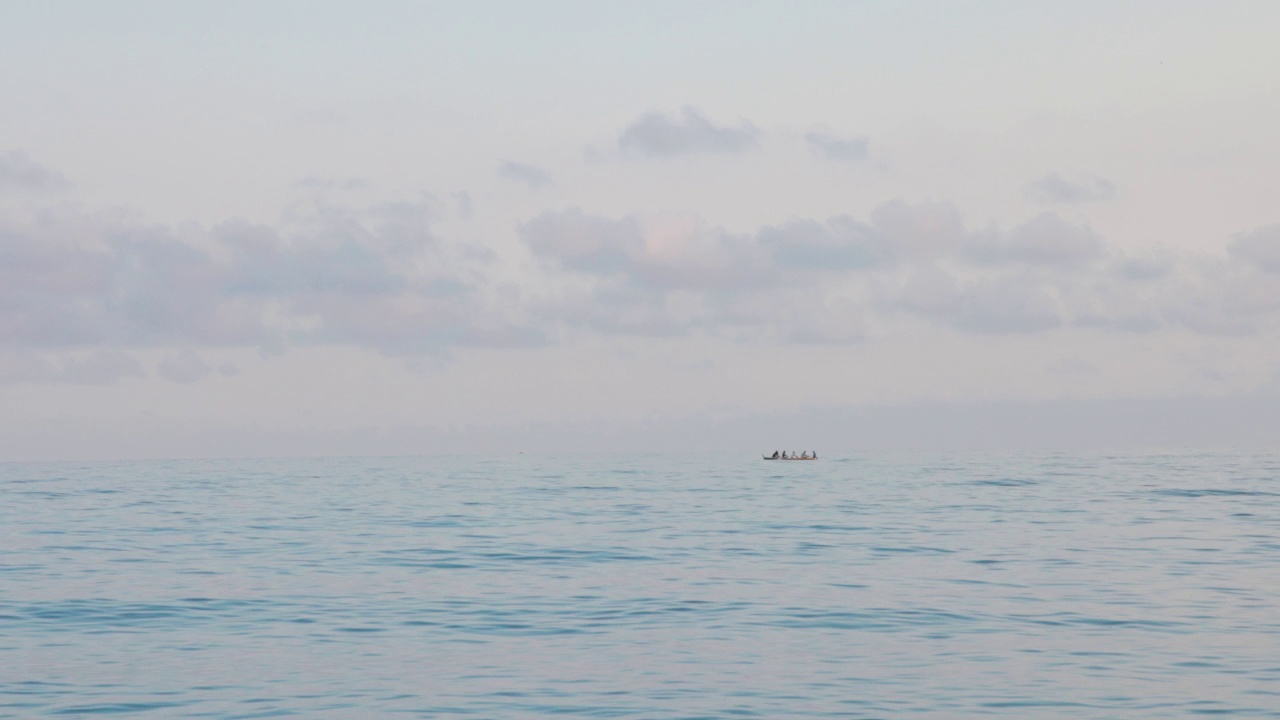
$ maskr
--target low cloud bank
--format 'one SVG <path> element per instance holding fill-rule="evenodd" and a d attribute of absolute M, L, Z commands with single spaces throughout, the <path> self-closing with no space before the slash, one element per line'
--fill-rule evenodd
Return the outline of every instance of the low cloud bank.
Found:
<path fill-rule="evenodd" d="M 396 355 L 440 354 L 462 347 L 513 348 L 559 342 L 572 335 L 713 336 L 737 342 L 857 344 L 904 322 L 960 333 L 1022 336 L 1075 327 L 1144 334 L 1163 332 L 1241 336 L 1275 331 L 1280 320 L 1280 225 L 1262 226 L 1235 236 L 1218 255 L 1135 254 L 1078 221 L 1048 211 L 1008 228 L 969 225 L 958 208 L 947 202 L 887 202 L 862 217 L 793 218 L 746 232 L 729 232 L 693 214 L 604 216 L 573 208 L 542 212 L 515 227 L 516 246 L 457 240 L 437 231 L 440 207 L 471 206 L 465 194 L 446 203 L 432 198 L 351 208 L 326 200 L 277 227 L 230 220 L 209 228 L 156 226 L 119 213 L 92 213 L 68 205 L 0 218 L 0 375 L 13 381 L 106 383 L 146 373 L 126 352 L 137 347 L 180 351 L 155 367 L 159 377 L 194 383 L 214 371 L 193 353 L 202 348 L 256 348 L 267 355 L 295 345 L 345 345 Z M 720 128 L 688 109 L 681 120 L 643 118 L 623 135 L 646 152 L 747 148 L 754 136 L 751 128 Z M 34 186 L 60 177 L 11 152 L 0 171 Z M 539 168 L 509 163 L 502 172 L 534 187 L 544 180 Z M 41 352 L 63 353 L 58 363 L 31 355 Z"/>
<path fill-rule="evenodd" d="M 1028 334 L 1068 327 L 1107 328 L 1122 332 L 1186 331 L 1205 334 L 1250 334 L 1275 325 L 1280 307 L 1280 232 L 1264 227 L 1237 238 L 1226 258 L 1130 254 L 1084 225 L 1047 212 L 1009 229 L 966 227 L 958 208 L 946 203 L 910 204 L 896 200 L 876 208 L 865 221 L 845 215 L 822 220 L 796 219 L 740 235 L 707 225 L 694 216 L 607 218 L 573 210 L 544 213 L 518 228 L 522 241 L 549 270 L 580 278 L 544 315 L 598 332 L 669 335 L 696 332 L 840 342 L 862 338 L 871 325 L 909 317 L 958 331 L 992 334 Z"/>
<path fill-rule="evenodd" d="M 512 322 L 487 296 L 498 286 L 488 275 L 496 259 L 483 248 L 448 242 L 433 234 L 430 202 L 379 205 L 361 210 L 325 209 L 288 230 L 231 221 L 206 230 L 176 230 L 106 215 L 85 214 L 72 210 L 44 213 L 28 222 L 0 219 L 0 349 L 64 349 L 90 347 L 257 347 L 272 349 L 294 344 L 337 344 L 362 346 L 388 353 L 436 352 L 452 346 L 519 346 L 541 341 L 537 329 Z M 199 373 L 190 359 L 167 364 L 163 374 L 182 380 Z"/>

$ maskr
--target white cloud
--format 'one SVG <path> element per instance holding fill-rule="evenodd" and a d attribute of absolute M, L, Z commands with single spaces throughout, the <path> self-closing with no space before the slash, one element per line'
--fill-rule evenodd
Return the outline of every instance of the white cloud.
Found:
<path fill-rule="evenodd" d="M 12 191 L 58 191 L 68 189 L 72 185 L 62 174 L 49 169 L 32 160 L 25 152 L 15 150 L 0 154 L 0 193 Z"/>
<path fill-rule="evenodd" d="M 326 208 L 283 229 L 228 221 L 208 231 L 180 235 L 172 229 L 70 210 L 43 213 L 37 221 L 0 220 L 0 347 L 275 346 L 282 344 L 353 344 L 392 353 L 435 352 L 456 345 L 526 344 L 537 341 L 537 331 L 519 326 L 489 300 L 491 255 L 482 247 L 438 239 L 432 230 L 431 202 L 382 204 L 362 209 Z"/>
<path fill-rule="evenodd" d="M 905 312 L 940 326 L 978 334 L 1032 334 L 1070 327 L 1103 327 L 1123 332 L 1150 333 L 1170 326 L 1208 335 L 1251 333 L 1280 321 L 1280 280 L 1249 272 L 1248 265 L 1202 257 L 1177 259 L 1166 255 L 1126 255 L 1089 227 L 1046 212 L 1008 230 L 966 228 L 958 210 L 950 204 L 889 202 L 873 210 L 865 222 L 843 215 L 823 221 L 799 218 L 739 235 L 704 224 L 696 216 L 603 218 L 575 210 L 544 214 L 521 226 L 521 238 L 551 273 L 566 273 L 560 292 L 542 314 L 591 332 L 648 335 L 703 333 L 766 339 L 772 342 L 861 341 L 867 337 L 867 323 L 879 317 L 888 322 Z M 1250 234 L 1233 246 L 1235 255 L 1254 259 L 1267 235 Z M 839 320 L 832 309 L 838 304 L 856 309 L 857 321 Z"/>
<path fill-rule="evenodd" d="M 207 364 L 193 351 L 187 350 L 177 355 L 164 358 L 157 365 L 157 371 L 160 376 L 170 381 L 187 384 L 197 382 L 211 373 L 213 369 Z"/>
<path fill-rule="evenodd" d="M 463 220 L 471 220 L 474 216 L 474 203 L 470 194 L 464 191 L 457 191 L 452 194 L 452 198 L 456 207 L 456 212 L 458 217 Z"/>
<path fill-rule="evenodd" d="M 1070 204 L 1113 200 L 1116 195 L 1116 186 L 1104 178 L 1092 176 L 1076 180 L 1069 180 L 1056 173 L 1051 172 L 1028 185 L 1028 191 L 1032 197 L 1040 201 L 1050 203 L 1066 203 Z"/>
<path fill-rule="evenodd" d="M 99 349 L 85 353 L 74 353 L 58 357 L 49 357 L 26 350 L 12 350 L 0 353 L 0 385 L 25 383 L 44 384 L 100 385 L 111 385 L 123 379 L 135 377 L 145 377 L 147 373 L 140 362 L 130 354 L 116 350 Z"/>
<path fill-rule="evenodd" d="M 533 189 L 538 189 L 552 184 L 552 178 L 545 170 L 533 165 L 505 160 L 499 168 L 499 175 L 503 178 L 524 184 Z"/>
<path fill-rule="evenodd" d="M 895 301 L 897 305 L 941 324 L 976 333 L 997 334 L 1035 333 L 1060 327 L 1064 322 L 1059 306 L 1048 287 L 1025 275 L 1005 275 L 981 278 L 963 282 L 936 268 L 929 268 L 912 275 Z"/>
<path fill-rule="evenodd" d="M 675 119 L 659 113 L 645 114 L 629 125 L 622 133 L 618 141 L 618 149 L 624 152 L 634 152 L 651 157 L 667 157 L 700 153 L 729 154 L 740 153 L 757 147 L 758 132 L 754 126 L 745 122 L 736 127 L 714 125 L 693 108 L 686 105 Z"/>
<path fill-rule="evenodd" d="M 1008 235 L 993 234 L 972 244 L 968 255 L 982 262 L 1019 262 L 1034 265 L 1065 267 L 1080 266 L 1102 259 L 1103 245 L 1097 233 L 1085 225 L 1069 223 L 1054 213 L 1044 213 L 1015 228 Z"/>
<path fill-rule="evenodd" d="M 839 137 L 817 131 L 806 133 L 805 140 L 811 150 L 820 156 L 830 160 L 845 162 L 856 162 L 866 160 L 869 154 L 868 141 L 865 137 Z"/>
<path fill-rule="evenodd" d="M 25 350 L 191 348 L 156 367 L 162 377 L 191 383 L 214 371 L 193 353 L 201 347 L 247 347 L 274 354 L 292 346 L 342 345 L 397 355 L 439 354 L 458 347 L 526 347 L 555 341 L 566 331 L 599 335 L 708 336 L 768 344 L 866 342 L 880 329 L 908 315 L 941 328 L 981 334 L 1035 334 L 1073 326 L 1148 333 L 1174 328 L 1208 336 L 1257 333 L 1280 321 L 1280 232 L 1268 225 L 1236 237 L 1222 258 L 1126 253 L 1087 225 L 1045 212 L 1007 230 L 992 225 L 972 229 L 953 203 L 889 201 L 863 217 L 796 218 L 735 232 L 708 223 L 695 213 L 652 213 L 608 217 L 574 209 L 544 212 L 516 226 L 516 236 L 534 264 L 509 248 L 456 238 L 439 230 L 440 201 L 428 198 L 355 207 L 325 202 L 276 226 L 229 220 L 206 230 L 145 224 L 129 217 L 59 208 L 30 219 L 0 218 L 0 347 Z M 75 378 L 83 371 L 67 365 L 58 377 Z"/>
<path fill-rule="evenodd" d="M 884 240 L 894 258 L 915 261 L 923 261 L 955 255 L 958 250 L 974 243 L 974 239 L 966 228 L 960 211 L 952 203 L 936 201 L 911 204 L 901 200 L 893 200 L 877 207 L 870 213 L 869 224 L 875 228 L 876 235 Z"/>
<path fill-rule="evenodd" d="M 1235 238 L 1228 247 L 1230 254 L 1234 257 L 1267 272 L 1280 273 L 1280 223 L 1256 228 Z"/>
<path fill-rule="evenodd" d="M 759 231 L 759 240 L 769 250 L 774 261 L 782 268 L 818 270 L 832 272 L 880 267 L 892 264 L 897 260 L 896 250 L 886 236 L 873 226 L 843 215 L 824 222 L 795 218 L 776 226 L 766 226 Z"/>

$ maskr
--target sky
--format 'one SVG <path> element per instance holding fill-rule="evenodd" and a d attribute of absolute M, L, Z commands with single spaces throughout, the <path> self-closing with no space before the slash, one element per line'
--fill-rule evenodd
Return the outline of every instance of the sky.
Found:
<path fill-rule="evenodd" d="M 832 3 L 16 2 L 0 4 L 0 460 L 545 451 L 822 449 L 1274 445 L 1280 437 L 1280 132 L 1280 5 L 1273 2 L 848 2 Z"/>

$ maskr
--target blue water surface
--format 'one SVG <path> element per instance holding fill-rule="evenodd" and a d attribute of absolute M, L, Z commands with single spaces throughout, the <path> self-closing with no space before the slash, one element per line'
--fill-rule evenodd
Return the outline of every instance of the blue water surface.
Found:
<path fill-rule="evenodd" d="M 1227 453 L 1106 455 L 860 455 L 803 463 L 763 462 L 755 455 L 251 460 L 0 464 L 0 717 L 306 718 L 1087 718 L 1280 717 L 1280 455 Z"/>

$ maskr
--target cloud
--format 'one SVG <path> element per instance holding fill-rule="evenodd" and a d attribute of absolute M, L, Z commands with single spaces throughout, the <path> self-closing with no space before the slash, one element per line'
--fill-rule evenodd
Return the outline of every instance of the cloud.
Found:
<path fill-rule="evenodd" d="M 122 352 L 110 350 L 97 350 L 85 356 L 69 358 L 53 375 L 50 381 L 80 384 L 105 385 L 112 384 L 121 379 L 131 377 L 144 377 L 146 373 L 140 362 L 132 356 Z"/>
<path fill-rule="evenodd" d="M 694 215 L 636 216 L 612 219 L 589 215 L 577 209 L 544 213 L 519 227 L 519 234 L 535 255 L 565 268 L 590 274 L 623 278 L 636 286 L 663 287 L 725 291 L 745 287 L 808 284 L 811 276 L 892 268 L 908 262 L 927 262 L 942 258 L 1000 263 L 1029 259 L 1051 261 L 1061 239 L 1034 223 L 1009 237 L 969 233 L 957 209 L 946 203 L 909 203 L 894 201 L 877 207 L 866 222 L 845 215 L 821 220 L 794 218 L 777 225 L 766 225 L 749 234 L 735 234 L 704 224 Z"/>
<path fill-rule="evenodd" d="M 954 205 L 944 202 L 928 202 L 913 204 L 900 200 L 894 200 L 876 207 L 871 213 L 869 219 L 877 235 L 884 239 L 895 258 L 903 258 L 915 261 L 926 261 L 953 255 L 967 244 L 972 244 L 971 236 L 965 227 L 961 213 Z"/>
<path fill-rule="evenodd" d="M 1166 284 L 1167 294 L 1162 300 L 1162 315 L 1169 322 L 1200 334 L 1231 336 L 1251 335 L 1267 328 L 1274 332 L 1280 308 L 1280 275 L 1268 271 L 1258 272 L 1259 267 L 1234 257 L 1232 262 L 1221 264 L 1208 264 L 1173 275 Z"/>
<path fill-rule="evenodd" d="M 1041 332 L 1061 326 L 1064 321 L 1058 305 L 1049 289 L 1031 277 L 1020 275 L 989 277 L 962 282 L 938 268 L 927 268 L 913 273 L 897 299 L 898 306 L 945 325 L 972 332 L 990 334 L 1020 334 Z"/>
<path fill-rule="evenodd" d="M 474 204 L 471 195 L 465 191 L 458 191 L 451 194 L 456 208 L 457 216 L 464 221 L 468 221 L 474 218 Z"/>
<path fill-rule="evenodd" d="M 584 214 L 580 209 L 545 213 L 521 225 L 517 230 L 536 255 L 556 260 L 567 268 L 595 274 L 605 274 L 624 271 L 631 267 L 634 259 L 643 252 L 644 242 L 638 221 L 632 218 L 616 221 Z"/>
<path fill-rule="evenodd" d="M 970 230 L 951 203 L 893 201 L 875 208 L 865 220 L 843 215 L 823 220 L 796 218 L 741 234 L 708 225 L 693 215 L 601 217 L 577 209 L 545 213 L 520 226 L 520 237 L 559 290 L 539 305 L 541 316 L 592 332 L 646 335 L 703 333 L 786 342 L 853 342 L 864 338 L 877 317 L 892 323 L 906 315 L 961 332 L 981 334 L 1036 334 L 1070 326 L 1147 333 L 1171 327 L 1208 335 L 1253 333 L 1280 321 L 1280 274 L 1253 272 L 1268 260 L 1273 231 L 1265 228 L 1241 237 L 1233 245 L 1231 263 L 1204 257 L 1123 253 L 1088 226 L 1045 212 L 1007 230 L 991 227 Z"/>
<path fill-rule="evenodd" d="M 872 302 L 871 284 L 874 272 L 888 271 L 923 253 L 931 257 L 956 252 L 966 234 L 950 206 L 892 204 L 876 210 L 868 224 L 843 215 L 824 221 L 797 219 L 738 235 L 704 224 L 694 216 L 632 216 L 614 220 L 590 215 L 578 210 L 546 213 L 521 226 L 520 235 L 534 255 L 553 267 L 595 279 L 572 298 L 560 298 L 561 305 L 551 313 L 564 322 L 599 332 L 651 335 L 667 335 L 701 331 L 716 333 L 749 333 L 792 342 L 849 342 L 864 337 L 864 308 Z M 943 240 L 925 236 L 941 229 Z"/>
<path fill-rule="evenodd" d="M 775 283 L 779 274 L 768 256 L 768 251 L 755 237 L 731 234 L 722 229 L 708 226 L 693 214 L 633 216 L 615 220 L 590 215 L 574 210 L 546 213 L 519 227 L 519 233 L 535 255 L 560 267 L 606 278 L 643 290 L 676 290 L 733 292 Z"/>
<path fill-rule="evenodd" d="M 1094 176 L 1078 181 L 1068 180 L 1056 173 L 1051 172 L 1028 185 L 1028 193 L 1035 199 L 1043 202 L 1068 204 L 1104 201 L 1114 199 L 1116 192 L 1116 186 L 1106 179 Z"/>
<path fill-rule="evenodd" d="M 758 234 L 758 240 L 767 249 L 779 268 L 818 271 L 845 271 L 886 266 L 894 262 L 896 252 L 891 241 L 875 227 L 846 216 L 840 216 L 824 222 L 808 219 L 792 219 L 780 225 L 762 227 Z"/>
<path fill-rule="evenodd" d="M 863 137 L 842 138 L 819 132 L 810 132 L 805 135 L 805 139 L 811 150 L 820 156 L 830 160 L 846 162 L 857 162 L 867 159 L 869 154 L 868 147 L 868 140 Z"/>
<path fill-rule="evenodd" d="M 678 117 L 673 118 L 657 113 L 649 113 L 640 117 L 625 129 L 618 140 L 619 151 L 636 153 L 649 157 L 669 157 L 702 153 L 725 154 L 740 153 L 757 147 L 757 130 L 750 123 L 743 123 L 737 127 L 721 127 L 714 125 L 691 107 L 685 106 Z"/>
<path fill-rule="evenodd" d="M 1135 281 L 1157 280 L 1166 277 L 1173 270 L 1174 262 L 1171 257 L 1156 255 L 1147 255 L 1135 257 L 1125 257 L 1116 265 L 1115 272 L 1124 279 Z"/>
<path fill-rule="evenodd" d="M 1166 319 L 1198 334 L 1213 336 L 1244 336 L 1254 334 L 1258 329 L 1257 323 L 1248 318 L 1236 316 L 1221 312 L 1220 308 L 1195 302 L 1191 302 L 1170 309 L 1165 315 Z"/>
<path fill-rule="evenodd" d="M 1096 232 L 1084 225 L 1069 223 L 1054 213 L 1044 213 L 1017 227 L 1006 235 L 994 235 L 974 242 L 968 254 L 980 262 L 1016 262 L 1036 265 L 1066 267 L 1083 265 L 1100 259 L 1103 254 L 1103 245 Z"/>
<path fill-rule="evenodd" d="M 537 166 L 509 161 L 504 161 L 499 169 L 499 175 L 503 178 L 524 184 L 533 189 L 538 189 L 552 184 L 552 178 L 548 173 Z"/>
<path fill-rule="evenodd" d="M 197 382 L 213 372 L 213 368 L 208 365 L 193 351 L 187 350 L 175 356 L 166 357 L 157 364 L 157 371 L 160 376 L 171 381 L 186 384 Z"/>
<path fill-rule="evenodd" d="M 281 348 L 293 344 L 355 345 L 397 354 L 443 351 L 456 346 L 525 345 L 540 341 L 538 332 L 522 324 L 519 303 L 494 301 L 491 252 L 482 246 L 442 239 L 433 232 L 433 204 L 430 200 L 353 209 L 330 205 L 278 228 L 230 220 L 206 231 L 146 225 L 108 215 L 84 214 L 73 210 L 47 211 L 31 222 L 0 217 L 0 348 L 153 347 L 244 347 Z"/>
<path fill-rule="evenodd" d="M 23 383 L 90 385 L 110 385 L 129 377 L 143 377 L 147 374 L 141 363 L 131 355 L 117 350 L 100 349 L 86 353 L 77 353 L 59 358 L 49 358 L 29 351 L 15 350 L 0 352 L 0 385 Z"/>
<path fill-rule="evenodd" d="M 72 185 L 64 176 L 37 163 L 22 151 L 13 150 L 0 155 L 0 191 L 18 190 L 23 191 L 58 191 L 67 189 Z"/>
<path fill-rule="evenodd" d="M 1238 236 L 1229 244 L 1228 251 L 1231 256 L 1266 272 L 1273 273 L 1280 273 L 1280 224 L 1273 224 L 1259 227 Z"/>
<path fill-rule="evenodd" d="M 1236 237 L 1219 257 L 1123 252 L 1087 225 L 1044 212 L 1008 229 L 970 226 L 952 203 L 890 201 L 862 217 L 794 218 L 733 232 L 689 213 L 604 216 L 577 209 L 546 211 L 516 226 L 517 248 L 451 238 L 438 232 L 437 215 L 456 212 L 452 198 L 359 206 L 322 202 L 276 226 L 229 220 L 207 229 L 146 224 L 130 216 L 60 207 L 25 218 L 0 215 L 0 352 L 7 352 L 8 381 L 108 382 L 144 372 L 130 356 L 92 354 L 138 348 L 168 349 L 156 372 L 172 381 L 195 382 L 215 371 L 198 354 L 210 348 L 256 348 L 264 357 L 307 345 L 358 347 L 399 356 L 440 356 L 455 348 L 527 347 L 552 342 L 566 334 L 714 336 L 744 343 L 859 343 L 897 322 L 922 323 L 967 334 L 1032 334 L 1072 327 L 1143 333 L 1178 331 L 1212 336 L 1280 330 L 1280 226 L 1264 226 Z"/>

